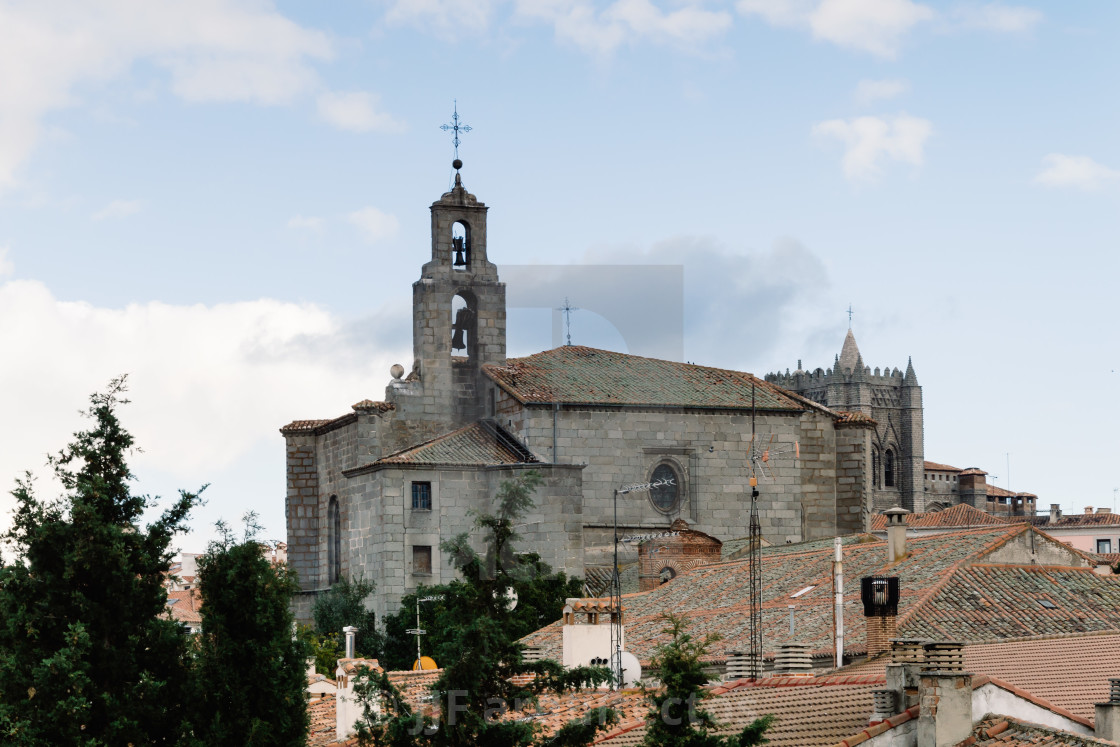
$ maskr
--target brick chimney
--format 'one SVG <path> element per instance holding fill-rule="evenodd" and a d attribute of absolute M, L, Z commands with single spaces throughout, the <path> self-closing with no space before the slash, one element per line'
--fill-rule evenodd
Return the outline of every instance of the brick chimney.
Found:
<path fill-rule="evenodd" d="M 896 693 L 895 701 L 898 713 L 917 705 L 920 680 L 920 672 L 924 662 L 923 639 L 891 639 L 891 663 L 886 666 L 886 687 Z"/>
<path fill-rule="evenodd" d="M 1095 704 L 1095 736 L 1102 739 L 1114 741 L 1120 741 L 1120 678 L 1110 678 L 1110 692 L 1108 702 Z"/>
<path fill-rule="evenodd" d="M 925 660 L 919 677 L 919 716 L 917 728 L 917 744 L 930 747 L 953 747 L 969 737 L 973 724 L 971 674 L 963 672 L 963 652 L 961 642 L 926 642 L 923 653 Z"/>
<path fill-rule="evenodd" d="M 861 578 L 861 599 L 864 606 L 867 653 L 868 657 L 874 656 L 890 648 L 890 641 L 895 637 L 897 624 L 897 608 L 899 596 L 899 578 L 873 576 Z"/>
<path fill-rule="evenodd" d="M 896 506 L 884 512 L 887 519 L 887 562 L 892 564 L 906 558 L 906 526 L 905 516 L 909 514 L 908 510 Z"/>

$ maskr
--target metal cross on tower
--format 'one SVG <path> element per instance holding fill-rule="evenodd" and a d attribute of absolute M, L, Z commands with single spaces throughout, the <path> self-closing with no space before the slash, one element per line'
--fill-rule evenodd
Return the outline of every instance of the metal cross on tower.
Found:
<path fill-rule="evenodd" d="M 571 338 L 570 316 L 572 311 L 580 310 L 576 307 L 571 307 L 568 297 L 565 297 L 563 306 L 558 308 L 557 310 L 563 312 L 565 319 L 567 346 L 572 345 Z"/>
<path fill-rule="evenodd" d="M 466 133 L 472 130 L 471 126 L 464 124 L 460 124 L 460 119 L 457 113 L 457 99 L 454 102 L 454 110 L 451 124 L 445 124 L 441 125 L 440 129 L 453 132 L 453 144 L 455 151 L 455 159 L 458 160 L 458 154 L 457 149 L 461 142 L 460 137 L 460 133 Z"/>
<path fill-rule="evenodd" d="M 849 329 L 851 329 L 852 325 L 852 317 L 854 312 L 853 311 L 852 306 L 850 303 L 848 308 L 847 313 L 849 317 Z"/>

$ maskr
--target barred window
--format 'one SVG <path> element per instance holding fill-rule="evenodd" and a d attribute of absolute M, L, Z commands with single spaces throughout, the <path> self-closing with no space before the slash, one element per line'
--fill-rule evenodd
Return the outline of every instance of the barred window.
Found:
<path fill-rule="evenodd" d="M 412 494 L 412 509 L 417 510 L 431 510 L 431 482 L 412 482 L 411 486 Z"/>

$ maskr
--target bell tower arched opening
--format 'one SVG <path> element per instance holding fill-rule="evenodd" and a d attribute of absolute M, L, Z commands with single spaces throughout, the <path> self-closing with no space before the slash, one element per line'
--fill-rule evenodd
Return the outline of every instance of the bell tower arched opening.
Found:
<path fill-rule="evenodd" d="M 477 348 L 477 300 L 473 293 L 462 289 L 453 296 L 451 307 L 451 321 L 452 325 L 451 342 L 451 355 L 473 360 L 476 356 Z"/>
<path fill-rule="evenodd" d="M 471 267 L 471 233 L 470 226 L 465 220 L 458 220 L 452 224 L 452 268 L 457 271 L 469 271 Z"/>

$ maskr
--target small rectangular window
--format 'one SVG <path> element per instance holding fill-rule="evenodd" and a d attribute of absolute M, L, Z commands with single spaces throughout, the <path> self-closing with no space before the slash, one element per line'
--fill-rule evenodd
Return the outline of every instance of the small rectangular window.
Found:
<path fill-rule="evenodd" d="M 431 510 L 431 482 L 412 482 L 411 486 L 412 494 L 412 509 L 417 510 Z"/>
<path fill-rule="evenodd" d="M 413 574 L 419 574 L 430 575 L 432 571 L 432 550 L 431 546 L 426 546 L 416 545 L 412 547 Z"/>
<path fill-rule="evenodd" d="M 1112 546 L 1111 539 L 1099 539 L 1096 541 L 1097 553 L 1112 553 Z"/>

